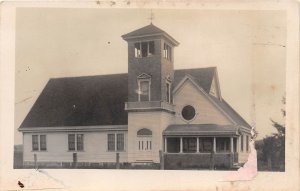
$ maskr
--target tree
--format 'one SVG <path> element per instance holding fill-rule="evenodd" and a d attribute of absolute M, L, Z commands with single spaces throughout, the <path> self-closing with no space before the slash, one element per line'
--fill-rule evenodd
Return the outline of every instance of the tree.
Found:
<path fill-rule="evenodd" d="M 280 171 L 284 171 L 285 169 L 285 124 L 281 124 L 277 122 L 272 119 L 270 119 L 271 123 L 272 123 L 272 127 L 276 129 L 276 133 L 274 133 L 270 136 L 266 136 L 263 140 L 256 145 L 256 148 L 260 154 L 262 155 L 258 156 L 259 163 L 261 159 L 265 164 L 266 162 L 268 170 Z M 282 111 L 283 119 L 284 117 L 285 119 L 286 113 L 285 109 L 280 110 Z M 285 97 L 283 97 L 282 102 L 285 106 Z"/>
<path fill-rule="evenodd" d="M 273 133 L 273 135 L 269 137 L 267 137 L 263 139 L 264 143 L 263 152 L 268 163 L 268 168 L 271 170 L 277 170 L 284 171 L 285 169 L 285 124 L 281 124 L 271 119 L 270 119 L 272 123 L 272 127 L 273 127 L 278 131 L 275 133 Z M 285 109 L 282 109 L 283 118 L 285 118 L 286 113 Z M 282 102 L 285 106 L 285 97 L 283 97 Z"/>

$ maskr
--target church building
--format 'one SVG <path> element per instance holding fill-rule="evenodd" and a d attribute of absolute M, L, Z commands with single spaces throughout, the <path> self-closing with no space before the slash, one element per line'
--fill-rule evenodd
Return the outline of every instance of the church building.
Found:
<path fill-rule="evenodd" d="M 37 164 L 41 167 L 50 167 L 59 166 L 63 168 L 73 164 L 92 166 L 103 166 L 116 163 L 132 165 L 148 165 L 154 164 L 163 165 L 165 169 L 211 168 L 212 160 L 214 166 L 222 168 L 232 168 L 236 165 L 245 163 L 250 151 L 249 144 L 251 127 L 222 97 L 220 89 L 218 75 L 216 67 L 174 70 L 174 48 L 180 44 L 170 35 L 151 23 L 151 24 L 121 36 L 128 43 L 128 73 L 77 77 L 54 78 L 50 79 L 18 130 L 23 133 L 23 163 L 25 167 L 33 167 Z"/>

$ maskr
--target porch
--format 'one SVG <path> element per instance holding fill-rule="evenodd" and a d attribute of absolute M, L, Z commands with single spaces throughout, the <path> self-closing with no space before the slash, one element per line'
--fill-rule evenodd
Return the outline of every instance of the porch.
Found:
<path fill-rule="evenodd" d="M 170 126 L 165 130 L 163 135 L 164 143 L 164 161 L 165 169 L 204 169 L 229 169 L 234 167 L 234 164 L 238 163 L 238 137 L 239 135 L 236 127 L 220 127 L 222 126 L 208 124 L 204 125 L 200 124 L 201 125 L 174 125 Z"/>

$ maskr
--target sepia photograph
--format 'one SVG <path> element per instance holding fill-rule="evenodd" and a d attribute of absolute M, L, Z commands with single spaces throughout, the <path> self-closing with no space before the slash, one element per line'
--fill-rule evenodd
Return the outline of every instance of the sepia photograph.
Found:
<path fill-rule="evenodd" d="M 286 41 L 286 11 L 250 10 L 197 10 L 175 9 L 87 9 L 65 8 L 16 8 L 15 59 L 15 100 L 14 169 L 47 169 L 51 168 L 74 169 L 134 169 L 167 170 L 237 170 L 245 165 L 250 154 L 257 153 L 257 167 L 259 171 L 285 171 L 285 93 Z M 250 142 L 256 145 L 251 150 Z"/>

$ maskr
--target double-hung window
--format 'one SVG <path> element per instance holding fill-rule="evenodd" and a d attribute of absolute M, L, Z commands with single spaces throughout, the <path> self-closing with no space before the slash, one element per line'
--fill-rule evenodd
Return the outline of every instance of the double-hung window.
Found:
<path fill-rule="evenodd" d="M 68 147 L 69 151 L 83 151 L 84 149 L 84 138 L 83 140 L 84 135 L 82 134 L 69 134 L 68 137 Z"/>
<path fill-rule="evenodd" d="M 123 151 L 125 150 L 124 141 L 124 134 L 122 133 L 111 133 L 107 135 L 107 147 L 108 151 Z"/>
<path fill-rule="evenodd" d="M 32 135 L 32 150 L 35 151 L 46 151 L 47 149 L 46 139 L 46 135 Z"/>

